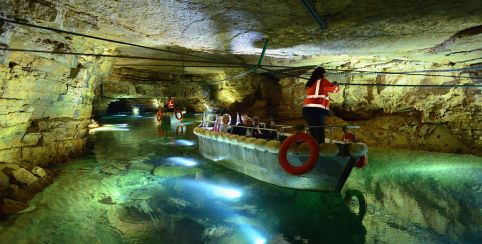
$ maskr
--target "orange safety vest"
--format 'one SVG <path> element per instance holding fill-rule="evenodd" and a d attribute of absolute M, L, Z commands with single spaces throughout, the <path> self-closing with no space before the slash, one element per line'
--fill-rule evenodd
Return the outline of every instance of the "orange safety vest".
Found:
<path fill-rule="evenodd" d="M 174 103 L 173 99 L 169 99 L 167 102 L 167 107 L 170 109 L 174 108 Z"/>
<path fill-rule="evenodd" d="M 304 100 L 304 104 L 303 107 L 315 107 L 324 109 L 329 110 L 329 105 L 330 101 L 328 93 L 335 93 L 339 91 L 339 87 L 325 79 L 319 79 L 309 87 L 306 88 L 306 96 Z"/>

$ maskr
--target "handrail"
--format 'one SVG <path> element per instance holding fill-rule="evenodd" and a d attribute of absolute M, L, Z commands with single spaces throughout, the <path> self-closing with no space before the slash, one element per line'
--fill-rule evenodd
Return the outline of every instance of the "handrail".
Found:
<path fill-rule="evenodd" d="M 270 131 L 274 131 L 278 132 L 278 130 L 274 129 L 267 128 L 257 127 L 249 127 L 245 126 L 233 125 L 229 125 L 232 127 L 244 128 L 251 129 L 256 129 Z"/>
<path fill-rule="evenodd" d="M 357 129 L 361 127 L 362 126 L 356 125 L 346 125 L 338 126 L 330 125 L 326 125 L 324 126 L 306 126 L 306 128 L 340 128 Z"/>
<path fill-rule="evenodd" d="M 279 136 L 286 133 L 285 130 L 288 129 L 292 128 L 295 126 L 287 125 L 275 125 L 275 127 L 279 128 L 279 130 L 274 128 L 268 128 L 257 126 L 259 127 L 250 127 L 242 125 L 227 125 L 232 128 L 236 127 L 239 128 L 254 129 L 266 131 L 272 131 L 276 132 L 277 139 L 279 140 Z M 337 128 L 341 128 L 343 131 L 344 136 L 346 136 L 346 129 L 358 129 L 362 127 L 358 125 L 324 125 L 322 126 L 305 126 L 304 129 L 305 134 L 310 128 L 324 128 L 328 129 L 329 137 L 327 137 L 331 143 L 331 133 L 333 133 L 333 129 Z M 204 112 L 203 115 L 202 127 L 206 128 L 210 124 L 216 124 L 218 120 L 218 115 L 216 115 L 216 119 L 213 121 L 209 121 L 205 120 L 206 116 L 206 112 Z M 265 127 L 265 123 L 259 123 L 259 125 L 264 125 Z"/>

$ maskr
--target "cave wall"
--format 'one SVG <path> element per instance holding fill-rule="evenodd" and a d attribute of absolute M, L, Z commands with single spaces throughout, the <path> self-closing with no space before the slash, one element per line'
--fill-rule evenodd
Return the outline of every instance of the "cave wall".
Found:
<path fill-rule="evenodd" d="M 251 116 L 255 115 L 267 120 L 278 116 L 278 108 L 280 104 L 282 94 L 279 79 L 268 74 L 260 75 L 246 74 L 248 75 L 233 79 L 230 79 L 248 71 L 233 70 L 227 69 L 223 78 L 228 80 L 218 83 L 215 89 L 213 96 L 215 105 L 225 108 L 231 115 L 235 115 L 238 111 L 241 114 L 247 114 Z"/>
<path fill-rule="evenodd" d="M 62 162 L 82 153 L 86 143 L 87 127 L 90 122 L 94 89 L 110 72 L 112 60 L 103 58 L 67 55 L 56 55 L 41 53 L 32 53 L 1 51 L 0 56 L 0 163 L 9 163 L 29 165 L 44 165 L 57 162 Z M 112 50 L 107 46 L 82 38 L 10 24 L 0 22 L 0 46 L 4 47 L 55 51 L 86 52 L 110 54 Z M 85 21 L 88 16 L 63 10 L 47 3 L 30 1 L 14 1 L 2 7 L 6 16 L 33 16 L 36 23 L 54 27 L 64 26 L 66 27 L 85 26 Z"/>
<path fill-rule="evenodd" d="M 331 108 L 334 114 L 328 118 L 327 124 L 358 124 L 363 127 L 356 132 L 360 139 L 371 145 L 428 150 L 444 152 L 475 153 L 481 154 L 482 148 L 482 101 L 481 90 L 476 88 L 373 87 L 360 86 L 341 86 L 340 92 L 330 95 L 331 101 Z M 476 79 L 458 79 L 442 77 L 395 75 L 385 75 L 369 74 L 361 76 L 349 76 L 345 74 L 328 74 L 327 78 L 332 81 L 356 83 L 383 84 L 468 84 L 481 83 Z M 292 119 L 301 118 L 305 79 L 286 78 L 279 81 L 282 88 L 282 97 L 279 109 L 279 119 Z M 337 68 L 344 69 L 360 69 L 367 68 L 374 70 L 404 71 L 430 69 L 449 69 L 466 67 L 462 65 L 455 66 L 395 60 L 391 62 L 380 64 L 360 61 L 346 64 Z M 454 72 L 444 75 L 467 76 L 478 76 L 477 73 L 466 73 Z"/>
<path fill-rule="evenodd" d="M 151 101 L 151 105 L 157 109 L 157 105 L 162 106 L 167 97 L 171 96 L 175 98 L 176 104 L 183 106 L 191 112 L 199 112 L 204 111 L 205 107 L 204 105 L 209 101 L 211 86 L 206 84 L 205 81 L 216 80 L 218 75 L 216 74 L 179 74 L 164 72 L 144 70 L 126 67 L 113 68 L 111 75 L 97 88 L 95 92 L 97 96 L 94 102 L 94 115 L 101 116 L 105 114 L 108 104 L 119 99 L 126 99 L 135 100 L 142 104 L 150 105 L 145 101 Z"/>

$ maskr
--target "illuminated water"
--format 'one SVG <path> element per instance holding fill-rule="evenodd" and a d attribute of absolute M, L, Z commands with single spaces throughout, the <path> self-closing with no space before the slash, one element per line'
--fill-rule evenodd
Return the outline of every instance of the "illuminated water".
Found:
<path fill-rule="evenodd" d="M 356 196 L 366 199 L 367 205 L 354 200 L 346 205 L 341 194 L 288 190 L 259 182 L 206 160 L 199 155 L 195 137 L 191 132 L 196 119 L 188 118 L 185 127 L 158 127 L 152 117 L 113 117 L 104 119 L 109 125 L 93 134 L 91 140 L 95 142 L 90 153 L 79 159 L 56 168 L 58 175 L 55 182 L 30 202 L 31 210 L 1 223 L 0 243 L 364 243 L 476 243 L 481 241 L 482 177 L 482 159 L 474 156 L 371 149 L 369 168 L 355 171 L 344 189 Z"/>

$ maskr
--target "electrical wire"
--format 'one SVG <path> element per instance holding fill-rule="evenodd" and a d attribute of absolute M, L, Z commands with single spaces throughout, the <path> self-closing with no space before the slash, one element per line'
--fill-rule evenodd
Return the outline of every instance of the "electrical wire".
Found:
<path fill-rule="evenodd" d="M 473 88 L 482 87 L 482 84 L 474 84 L 452 85 L 443 85 L 415 84 L 384 84 L 356 83 L 345 83 L 341 82 L 337 84 L 343 86 L 362 86 L 383 87 L 421 87 L 442 88 Z M 288 73 L 291 77 L 298 78 L 306 80 L 310 79 L 308 78 Z M 268 69 L 260 67 L 260 69 L 262 69 L 273 72 L 273 70 Z M 474 78 L 472 77 L 462 77 L 465 78 Z"/>
<path fill-rule="evenodd" d="M 183 62 L 183 60 L 170 59 L 158 58 L 147 57 L 133 56 L 120 55 L 98 54 L 90 53 L 68 52 L 40 50 L 18 49 L 8 48 L 0 48 L 0 50 L 6 51 L 23 52 L 41 53 L 54 54 L 60 54 L 80 56 L 85 56 L 104 57 L 115 58 L 138 59 L 157 60 L 168 61 L 172 61 Z M 360 84 L 338 83 L 341 85 L 356 85 L 379 86 L 418 86 L 427 87 L 429 86 L 415 85 L 407 85 L 385 84 Z M 269 69 L 262 67 L 257 68 L 271 72 L 284 73 L 293 77 L 307 80 L 307 78 L 282 71 L 278 71 Z M 249 71 L 233 77 L 222 80 L 216 82 L 219 82 L 239 78 L 248 74 L 253 71 Z M 453 87 L 478 87 L 482 86 L 482 85 L 454 85 Z M 475 77 L 455 76 L 448 76 L 454 78 L 473 78 Z M 184 62 L 200 62 L 195 60 L 184 60 Z M 448 86 L 434 85 L 429 87 L 446 87 Z M 213 63 L 218 63 L 215 61 L 202 61 L 202 62 Z M 429 76 L 431 75 L 420 74 L 416 75 L 422 75 Z"/>
<path fill-rule="evenodd" d="M 114 64 L 114 66 L 121 67 L 187 67 L 210 68 L 244 68 L 242 69 L 246 68 L 246 66 L 236 65 L 183 65 L 185 66 L 180 65 L 162 64 Z"/>
<path fill-rule="evenodd" d="M 48 30 L 61 33 L 105 41 L 120 44 L 153 50 L 163 52 L 186 56 L 191 57 L 203 59 L 213 62 L 210 60 L 215 60 L 221 63 L 226 64 L 237 65 L 250 67 L 254 67 L 257 65 L 238 63 L 228 62 L 224 60 L 215 59 L 201 56 L 188 54 L 180 52 L 173 51 L 141 45 L 122 41 L 99 37 L 94 36 L 75 32 L 62 30 L 54 28 L 42 26 L 20 21 L 12 20 L 0 17 L 0 21 L 21 25 L 27 26 L 35 28 Z M 435 70 L 425 70 L 405 72 L 384 72 L 352 70 L 328 69 L 325 70 L 331 70 L 345 72 L 358 72 L 378 74 L 401 74 L 412 75 L 412 73 L 435 72 L 454 72 L 460 70 L 482 70 L 481 66 L 473 67 L 457 69 Z M 261 65 L 265 67 L 278 68 L 299 68 L 297 67 L 283 66 L 273 65 Z M 466 60 L 464 62 L 482 59 L 482 58 L 475 58 L 477 59 Z M 304 68 L 313 67 L 317 67 L 315 66 L 303 66 Z M 133 57 L 124 55 L 122 58 Z M 166 59 L 168 61 L 176 61 L 178 60 Z M 189 62 L 194 62 L 194 60 L 185 60 Z M 99 55 L 89 55 L 92 56 L 101 56 Z"/>
<path fill-rule="evenodd" d="M 134 59 L 154 60 L 161 61 L 166 61 L 183 62 L 183 59 L 161 58 L 148 57 L 136 56 L 121 55 L 103 54 L 90 53 L 76 52 L 53 51 L 43 50 L 26 49 L 10 48 L 0 48 L 0 50 L 5 51 L 20 52 L 37 53 L 56 54 L 60 54 L 78 56 L 82 56 L 105 57 L 111 58 Z M 184 60 L 184 62 L 203 63 L 213 63 L 224 64 L 224 62 L 218 61 L 212 61 L 208 60 L 204 61 L 192 60 Z"/>
<path fill-rule="evenodd" d="M 472 84 L 452 85 L 443 85 L 417 84 L 380 84 L 360 83 L 338 83 L 338 85 L 347 86 L 360 86 L 381 87 L 417 87 L 438 88 L 478 88 L 478 87 L 482 88 L 482 84 Z"/>
<path fill-rule="evenodd" d="M 243 77 L 251 73 L 253 73 L 253 71 L 249 70 L 249 71 L 241 73 L 237 75 L 232 77 L 226 78 L 222 80 L 214 81 L 217 83 L 221 82 L 235 79 Z"/>
<path fill-rule="evenodd" d="M 300 68 L 317 67 L 315 66 L 293 67 L 287 66 L 265 65 L 257 65 L 238 63 L 234 63 L 196 55 L 187 54 L 179 52 L 156 48 L 146 46 L 132 43 L 105 38 L 93 36 L 75 32 L 62 30 L 8 19 L 0 17 L 0 21 L 42 29 L 94 39 L 131 46 L 153 50 L 180 55 L 203 59 L 206 61 L 161 58 L 121 55 L 98 54 L 90 53 L 68 52 L 37 50 L 6 48 L 0 48 L 0 50 L 7 51 L 40 53 L 59 54 L 83 56 L 106 57 L 114 58 L 137 59 L 182 62 L 185 68 L 184 62 L 194 62 L 226 64 L 248 67 L 257 67 L 265 70 L 269 72 L 282 73 L 287 74 L 302 79 L 308 79 L 304 77 L 295 75 L 284 71 L 273 70 L 262 67 L 298 69 Z M 404 72 L 376 71 L 347 70 L 335 69 L 327 69 L 325 70 L 336 71 L 332 74 L 340 74 L 347 75 L 342 72 L 349 72 L 351 76 L 357 76 L 352 73 L 361 73 L 356 75 L 382 74 L 415 75 L 455 78 L 482 78 L 482 77 L 472 76 L 467 77 L 463 76 L 438 75 L 430 74 L 416 74 L 426 72 L 430 73 L 439 72 L 446 72 L 469 71 L 481 70 L 482 66 L 475 66 L 477 67 L 472 67 L 456 69 L 434 70 L 424 70 Z M 472 85 L 407 85 L 385 84 L 356 84 L 340 83 L 340 85 L 361 85 L 370 86 L 374 85 L 379 86 L 410 86 L 433 87 L 469 87 Z M 221 81 L 239 78 L 253 72 L 249 71 L 238 75 Z M 477 60 L 482 58 L 477 58 L 475 59 L 467 60 L 464 62 Z"/>
<path fill-rule="evenodd" d="M 75 32 L 71 31 L 67 31 L 49 27 L 42 26 L 20 21 L 12 20 L 1 17 L 0 16 L 0 21 L 8 22 L 9 23 L 27 26 L 35 28 L 53 31 L 55 32 L 84 37 L 103 41 L 120 44 L 136 47 L 153 50 L 168 53 L 187 56 L 197 58 L 209 60 L 214 60 L 211 58 L 189 54 L 173 51 L 141 45 L 127 42 L 121 41 L 89 35 Z"/>

